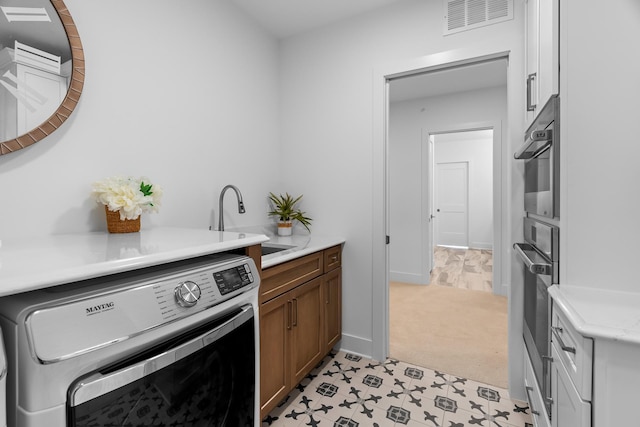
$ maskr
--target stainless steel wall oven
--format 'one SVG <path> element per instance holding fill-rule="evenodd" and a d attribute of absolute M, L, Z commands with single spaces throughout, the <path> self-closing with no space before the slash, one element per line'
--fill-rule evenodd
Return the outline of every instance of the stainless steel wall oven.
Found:
<path fill-rule="evenodd" d="M 538 385 L 547 409 L 547 413 L 551 415 L 551 378 L 549 369 L 550 355 L 550 324 L 551 314 L 548 287 L 558 282 L 558 258 L 559 228 L 530 218 L 524 218 L 524 231 L 525 243 L 514 243 L 514 250 L 521 260 L 524 280 L 524 316 L 523 335 L 527 352 L 532 364 Z"/>
<path fill-rule="evenodd" d="M 257 294 L 260 276 L 251 258 L 234 255 L 213 255 L 199 258 L 8 297 L 0 299 L 0 318 L 9 350 L 8 409 L 9 427 L 79 427 L 179 425 L 185 427 L 210 426 L 256 426 L 258 418 L 256 382 L 259 367 L 257 353 Z"/>
<path fill-rule="evenodd" d="M 559 175 L 560 153 L 559 134 L 560 130 L 559 111 L 559 99 L 556 94 L 550 98 L 525 134 L 525 142 L 514 155 L 514 157 L 525 161 L 525 174 L 524 207 L 526 212 L 549 218 L 559 217 L 560 213 L 559 204 Z"/>

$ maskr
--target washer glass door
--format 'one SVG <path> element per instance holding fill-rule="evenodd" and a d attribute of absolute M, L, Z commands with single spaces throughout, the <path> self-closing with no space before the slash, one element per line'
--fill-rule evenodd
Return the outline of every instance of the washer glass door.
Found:
<path fill-rule="evenodd" d="M 185 427 L 234 425 L 239 426 L 253 426 L 255 403 L 255 355 L 253 311 L 250 305 L 237 312 L 233 313 L 119 363 L 79 379 L 69 388 L 68 409 L 68 426 L 181 426 Z"/>

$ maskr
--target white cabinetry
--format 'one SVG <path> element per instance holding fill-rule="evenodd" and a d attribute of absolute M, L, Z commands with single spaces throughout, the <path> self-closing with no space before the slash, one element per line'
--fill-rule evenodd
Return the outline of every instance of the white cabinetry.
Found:
<path fill-rule="evenodd" d="M 549 417 L 546 411 L 541 392 L 536 380 L 534 371 L 525 347 L 524 351 L 525 359 L 525 373 L 524 377 L 527 396 L 530 406 L 530 410 L 532 415 L 532 419 L 535 427 L 551 427 Z"/>
<path fill-rule="evenodd" d="M 526 126 L 530 124 L 552 94 L 559 94 L 559 0 L 526 0 L 526 8 L 525 67 L 527 75 L 527 93 Z"/>
<path fill-rule="evenodd" d="M 549 293 L 553 300 L 552 326 L 563 329 L 553 331 L 552 344 L 552 396 L 554 400 L 552 418 L 554 427 L 599 427 L 638 426 L 638 385 L 640 381 L 640 293 L 598 289 L 564 285 L 549 287 Z"/>
<path fill-rule="evenodd" d="M 591 401 L 593 341 L 579 334 L 559 310 L 554 310 L 552 316 L 552 346 L 551 383 L 553 403 L 551 420 L 553 427 L 591 427 Z"/>
<path fill-rule="evenodd" d="M 68 76 L 71 70 L 70 62 L 63 64 L 61 72 L 58 74 L 25 64 L 16 62 L 13 50 L 5 47 L 0 53 L 0 140 L 8 140 L 27 133 L 44 123 L 60 105 L 66 96 L 68 85 Z"/>

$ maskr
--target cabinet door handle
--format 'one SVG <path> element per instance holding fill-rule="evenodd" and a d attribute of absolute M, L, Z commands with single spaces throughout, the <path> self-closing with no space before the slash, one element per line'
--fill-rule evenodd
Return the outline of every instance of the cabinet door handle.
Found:
<path fill-rule="evenodd" d="M 576 348 L 565 345 L 560 334 L 563 332 L 563 328 L 555 326 L 551 328 L 554 334 L 558 340 L 558 343 L 563 351 L 571 353 L 576 354 Z"/>
<path fill-rule="evenodd" d="M 530 406 L 532 414 L 538 416 L 540 415 L 539 411 L 534 410 L 532 403 L 531 392 L 533 389 L 532 387 L 526 386 L 526 391 Z"/>
<path fill-rule="evenodd" d="M 327 290 L 327 294 L 326 305 L 328 305 L 330 304 L 331 296 L 331 286 L 327 286 L 326 288 Z"/>
<path fill-rule="evenodd" d="M 297 298 L 294 298 L 293 301 L 293 322 L 292 324 L 294 327 L 297 326 L 298 320 L 298 303 Z"/>
<path fill-rule="evenodd" d="M 288 300 L 290 301 L 287 301 L 287 330 L 290 330 L 292 326 L 291 327 L 292 321 L 292 301 Z"/>
<path fill-rule="evenodd" d="M 532 104 L 532 83 L 535 82 L 536 77 L 536 73 L 533 73 L 528 75 L 526 83 L 527 85 L 526 98 L 527 96 L 527 111 L 535 111 L 535 109 L 537 105 L 536 104 Z"/>

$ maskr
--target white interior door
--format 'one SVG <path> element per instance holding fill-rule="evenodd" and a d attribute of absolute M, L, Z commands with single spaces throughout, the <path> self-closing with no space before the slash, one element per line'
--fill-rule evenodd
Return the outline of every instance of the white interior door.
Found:
<path fill-rule="evenodd" d="M 456 162 L 454 163 L 436 163 L 435 187 L 436 204 L 436 245 L 468 247 L 468 162 Z"/>

